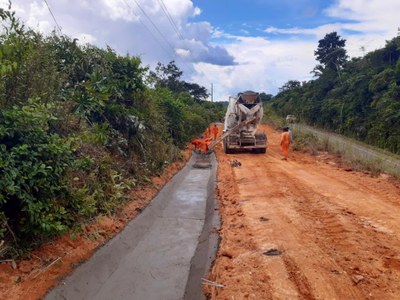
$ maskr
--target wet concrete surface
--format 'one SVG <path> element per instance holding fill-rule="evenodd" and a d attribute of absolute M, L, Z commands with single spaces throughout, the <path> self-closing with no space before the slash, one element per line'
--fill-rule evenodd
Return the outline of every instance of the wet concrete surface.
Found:
<path fill-rule="evenodd" d="M 218 237 L 212 230 L 219 225 L 219 218 L 215 209 L 215 196 L 216 161 L 213 154 L 211 160 L 211 168 L 203 169 L 193 168 L 194 158 L 190 160 L 186 166 L 165 186 L 140 215 L 130 222 L 123 231 L 95 253 L 93 257 L 76 269 L 72 275 L 62 281 L 61 285 L 50 291 L 44 299 L 144 299 L 148 300 L 169 299 L 204 299 L 201 289 L 201 278 L 204 277 L 214 258 L 217 247 Z"/>

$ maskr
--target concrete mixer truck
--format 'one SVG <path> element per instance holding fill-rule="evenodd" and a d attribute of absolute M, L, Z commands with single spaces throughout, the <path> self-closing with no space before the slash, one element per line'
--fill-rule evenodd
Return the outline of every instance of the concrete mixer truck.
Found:
<path fill-rule="evenodd" d="M 226 113 L 224 125 L 224 133 L 215 141 L 210 146 L 211 150 L 219 141 L 223 140 L 224 149 L 225 153 L 232 153 L 238 150 L 247 150 L 259 153 L 265 153 L 267 146 L 267 137 L 265 133 L 257 133 L 257 125 L 261 122 L 263 115 L 263 111 L 262 102 L 258 93 L 251 91 L 245 91 L 237 95 L 237 97 L 230 97 L 228 107 Z"/>

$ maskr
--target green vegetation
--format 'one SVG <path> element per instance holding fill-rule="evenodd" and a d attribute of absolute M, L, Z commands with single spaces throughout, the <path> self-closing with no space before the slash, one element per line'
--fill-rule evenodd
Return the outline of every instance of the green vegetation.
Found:
<path fill-rule="evenodd" d="M 292 130 L 295 137 L 292 143 L 292 147 L 294 151 L 300 151 L 298 150 L 308 151 L 311 155 L 315 155 L 320 151 L 328 151 L 328 149 L 324 147 L 327 145 L 322 143 L 321 142 L 317 137 L 317 136 L 311 133 L 304 133 L 298 130 Z"/>
<path fill-rule="evenodd" d="M 400 36 L 394 38 L 386 43 L 384 48 L 368 53 L 364 57 L 348 60 L 344 47 L 346 42 L 334 32 L 326 35 L 324 39 L 320 40 L 315 55 L 320 64 L 315 67 L 313 71 L 317 78 L 308 82 L 290 81 L 285 84 L 274 98 L 268 102 L 272 109 L 282 116 L 293 114 L 302 122 L 330 130 L 388 150 L 396 154 L 400 154 Z"/>
<path fill-rule="evenodd" d="M 400 178 L 399 159 L 393 154 L 378 148 L 371 146 L 365 144 L 343 136 L 309 128 L 305 126 L 301 126 L 296 125 L 293 130 L 295 138 L 293 144 L 293 150 L 300 150 L 308 152 L 312 155 L 317 155 L 321 152 L 329 152 L 337 155 L 339 163 L 355 170 L 360 170 L 369 172 L 372 175 L 378 175 L 381 173 L 385 173 Z"/>
<path fill-rule="evenodd" d="M 24 27 L 11 10 L 0 10 L 3 29 L 0 34 L 0 238 L 5 241 L 6 248 L 1 249 L 1 256 L 15 255 L 3 249 L 16 249 L 38 243 L 54 235 L 62 233 L 100 213 L 112 213 L 126 198 L 126 193 L 133 187 L 148 181 L 149 176 L 161 173 L 166 165 L 180 158 L 180 151 L 194 135 L 201 133 L 212 121 L 220 120 L 224 112 L 221 104 L 206 102 L 207 92 L 204 87 L 181 80 L 182 73 L 173 61 L 166 66 L 159 64 L 155 72 L 150 72 L 137 57 L 118 55 L 112 48 L 100 49 L 91 45 L 80 46 L 75 40 L 54 33 L 47 37 Z"/>
<path fill-rule="evenodd" d="M 264 104 L 263 110 L 264 109 L 263 123 L 266 123 L 271 125 L 275 128 L 281 128 L 288 125 L 284 118 L 280 116 L 269 106 Z"/>

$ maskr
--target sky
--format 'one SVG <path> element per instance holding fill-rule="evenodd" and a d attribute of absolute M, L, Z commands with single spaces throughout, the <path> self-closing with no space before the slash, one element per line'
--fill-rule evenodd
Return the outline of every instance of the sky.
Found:
<path fill-rule="evenodd" d="M 122 55 L 128 54 L 141 57 L 143 63 L 153 69 L 158 62 L 166 64 L 173 60 L 184 73 L 184 80 L 204 85 L 210 92 L 212 83 L 214 101 L 227 101 L 229 96 L 245 90 L 252 90 L 275 95 L 283 84 L 290 80 L 307 81 L 313 79 L 311 72 L 317 62 L 313 54 L 318 46 L 318 41 L 328 33 L 335 31 L 346 40 L 346 49 L 350 57 L 360 57 L 371 51 L 384 47 L 387 40 L 394 38 L 399 33 L 400 21 L 400 0 L 223 0 L 34 0 L 12 0 L 12 8 L 25 25 L 46 34 L 56 30 L 73 38 L 77 38 L 82 45 L 89 43 L 102 48 L 109 46 Z M 0 0 L 0 7 L 7 7 L 9 0 Z"/>

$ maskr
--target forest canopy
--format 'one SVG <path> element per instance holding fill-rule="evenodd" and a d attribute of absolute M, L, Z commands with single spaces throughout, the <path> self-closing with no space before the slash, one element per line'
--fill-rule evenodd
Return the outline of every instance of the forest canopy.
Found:
<path fill-rule="evenodd" d="M 284 85 L 270 103 L 271 107 L 283 116 L 291 114 L 306 123 L 328 129 L 360 140 L 393 152 L 399 154 L 400 148 L 400 35 L 387 42 L 384 48 L 368 53 L 363 57 L 348 59 L 345 48 L 345 41 L 334 31 L 320 40 L 315 55 L 319 63 L 312 72 L 316 75 L 316 79 L 305 82 L 291 80 Z"/>

